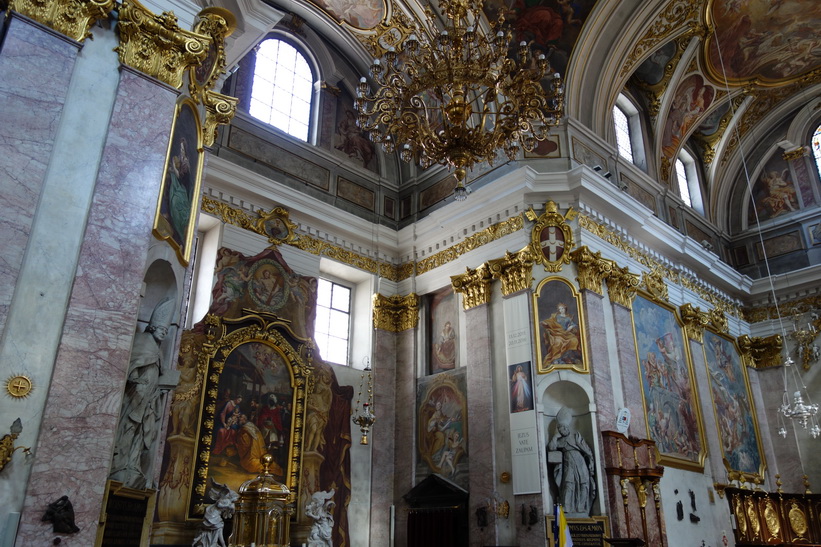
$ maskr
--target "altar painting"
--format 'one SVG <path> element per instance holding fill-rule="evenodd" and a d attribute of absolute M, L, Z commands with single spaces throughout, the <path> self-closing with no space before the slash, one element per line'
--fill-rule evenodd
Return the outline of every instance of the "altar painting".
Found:
<path fill-rule="evenodd" d="M 648 433 L 649 438 L 655 441 L 660 457 L 660 463 L 688 469 L 702 469 L 706 452 L 693 371 L 684 341 L 681 325 L 672 309 L 637 295 L 633 304 L 633 314 L 638 366 Z"/>
<path fill-rule="evenodd" d="M 534 294 L 535 332 L 537 343 L 538 374 L 544 374 L 558 368 L 569 368 L 584 373 L 588 372 L 580 300 L 578 293 L 568 281 L 559 277 L 550 277 L 540 282 Z"/>
<path fill-rule="evenodd" d="M 431 374 L 454 369 L 458 361 L 458 345 L 459 347 L 457 316 L 458 318 L 457 300 L 451 287 L 447 287 L 432 294 L 429 298 L 429 366 Z"/>
<path fill-rule="evenodd" d="M 764 468 L 764 460 L 759 431 L 746 370 L 742 363 L 737 347 L 733 341 L 710 331 L 705 331 L 703 336 L 706 367 L 710 381 L 711 393 L 724 461 L 730 471 L 736 471 L 763 476 Z"/>
<path fill-rule="evenodd" d="M 468 488 L 469 466 L 467 450 L 468 442 L 466 382 L 464 370 L 456 370 L 420 379 L 417 388 L 417 443 L 418 449 L 417 476 L 422 476 L 432 473 L 437 473 L 466 489 Z"/>

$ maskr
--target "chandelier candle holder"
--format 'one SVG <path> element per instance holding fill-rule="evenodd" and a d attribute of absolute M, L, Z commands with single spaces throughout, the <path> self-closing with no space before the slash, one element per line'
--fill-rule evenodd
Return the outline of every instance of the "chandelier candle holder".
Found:
<path fill-rule="evenodd" d="M 789 335 L 796 341 L 796 352 L 797 356 L 800 360 L 805 371 L 809 370 L 811 364 L 817 362 L 821 356 L 821 348 L 815 344 L 815 340 L 819 333 L 819 326 L 821 326 L 821 320 L 815 312 L 812 316 L 812 321 L 807 324 L 807 329 L 798 328 L 798 317 L 794 318 L 794 332 Z"/>
<path fill-rule="evenodd" d="M 416 161 L 423 169 L 437 163 L 456 170 L 456 200 L 465 200 L 467 193 L 464 183 L 468 170 L 484 160 L 492 165 L 499 151 L 503 151 L 512 162 L 523 151 L 532 152 L 539 141 L 546 140 L 550 127 L 560 124 L 564 105 L 562 77 L 552 70 L 544 54 L 535 56 L 526 42 L 521 42 L 515 50 L 510 48 L 512 35 L 502 16 L 486 31 L 481 28 L 481 7 L 475 0 L 441 0 L 439 5 L 445 20 L 441 25 L 430 6 L 425 9 L 426 21 L 394 46 L 389 48 L 381 59 L 374 59 L 369 73 L 378 87 L 373 95 L 366 77 L 360 79 L 355 102 L 358 126 L 389 154 L 398 150 L 402 161 Z"/>
<path fill-rule="evenodd" d="M 804 430 L 809 429 L 809 432 L 813 438 L 817 438 L 821 433 L 821 426 L 818 424 L 816 416 L 819 409 L 819 404 L 809 402 L 805 403 L 800 390 L 796 390 L 793 395 L 792 403 L 790 402 L 786 388 L 783 393 L 782 404 L 778 409 L 780 426 L 777 433 L 782 437 L 786 437 L 787 431 L 782 416 L 791 420 L 801 425 Z M 791 358 L 787 357 L 785 364 L 785 368 L 793 367 L 794 363 Z"/>
<path fill-rule="evenodd" d="M 370 367 L 370 363 L 366 361 L 366 365 L 363 370 L 360 382 L 359 390 L 352 419 L 353 423 L 359 426 L 361 434 L 360 444 L 365 445 L 369 444 L 368 436 L 370 431 L 376 420 L 376 415 L 372 412 L 373 394 L 373 390 L 372 371 Z M 364 388 L 367 383 L 367 390 L 366 399 L 361 404 L 361 411 L 360 408 L 360 401 L 362 401 L 362 393 Z"/>

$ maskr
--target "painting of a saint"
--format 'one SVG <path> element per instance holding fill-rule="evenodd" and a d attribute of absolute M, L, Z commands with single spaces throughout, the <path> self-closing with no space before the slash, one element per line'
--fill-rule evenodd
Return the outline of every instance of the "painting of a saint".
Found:
<path fill-rule="evenodd" d="M 672 465 L 688 468 L 702 467 L 705 453 L 702 428 L 698 411 L 698 400 L 694 388 L 694 376 L 687 356 L 681 327 L 673 311 L 638 295 L 634 301 L 633 310 L 637 355 L 649 437 L 655 441 L 660 454 Z"/>
<path fill-rule="evenodd" d="M 342 107 L 341 102 L 337 115 L 338 119 L 335 136 L 335 141 L 334 148 L 339 151 L 347 157 L 362 163 L 362 167 L 369 169 L 374 169 L 376 164 L 376 151 L 373 143 L 357 125 L 356 120 L 356 116 L 352 109 L 347 107 Z"/>
<path fill-rule="evenodd" d="M 433 374 L 447 370 L 451 370 L 456 367 L 458 352 L 458 339 L 455 327 L 457 315 L 456 299 L 452 289 L 448 287 L 431 295 L 429 300 L 430 350 L 430 373 Z"/>
<path fill-rule="evenodd" d="M 530 369 L 530 362 L 525 362 L 508 366 L 509 379 L 510 385 L 510 412 L 514 413 L 528 411 L 534 409 L 532 383 Z"/>
<path fill-rule="evenodd" d="M 555 277 L 545 279 L 540 283 L 534 296 L 534 309 L 537 314 L 535 323 L 539 364 L 538 373 L 546 373 L 556 367 L 563 368 L 573 368 L 581 372 L 587 372 L 578 294 L 570 283 L 562 278 Z"/>
<path fill-rule="evenodd" d="M 723 455 L 728 464 L 730 470 L 759 475 L 763 473 L 763 457 L 755 412 L 751 402 L 751 394 L 746 373 L 735 344 L 731 341 L 710 331 L 705 331 L 703 339 L 706 365 L 709 377 L 712 397 Z"/>
<path fill-rule="evenodd" d="M 182 263 L 187 265 L 193 233 L 193 220 L 198 202 L 199 180 L 203 156 L 200 152 L 201 143 L 199 118 L 194 103 L 189 100 L 184 100 L 178 105 L 167 157 L 163 182 L 158 203 L 158 209 L 154 225 L 154 236 L 167 240 L 175 249 Z"/>
<path fill-rule="evenodd" d="M 292 419 L 293 391 L 289 366 L 275 348 L 259 342 L 249 342 L 236 347 L 227 358 L 219 380 L 214 425 L 214 437 L 208 469 L 209 477 L 236 490 L 246 480 L 255 476 L 262 470 L 261 459 L 266 454 L 271 454 L 274 458 L 271 472 L 280 480 L 285 480 L 288 469 Z"/>
<path fill-rule="evenodd" d="M 715 96 L 715 89 L 706 83 L 701 75 L 695 74 L 686 78 L 679 86 L 675 93 L 663 131 L 662 142 L 663 155 L 667 158 L 673 158 L 677 152 L 680 145 L 690 130 L 702 116 L 710 106 Z"/>
<path fill-rule="evenodd" d="M 800 206 L 795 186 L 791 177 L 789 168 L 785 160 L 775 153 L 766 163 L 752 189 L 752 198 L 754 209 L 750 209 L 748 215 L 748 225 L 755 226 L 756 220 L 762 221 L 799 210 Z"/>
<path fill-rule="evenodd" d="M 465 487 L 468 479 L 467 450 L 467 416 L 465 374 L 461 371 L 452 371 L 420 380 L 417 394 L 419 467 L 418 473 L 438 473 Z"/>

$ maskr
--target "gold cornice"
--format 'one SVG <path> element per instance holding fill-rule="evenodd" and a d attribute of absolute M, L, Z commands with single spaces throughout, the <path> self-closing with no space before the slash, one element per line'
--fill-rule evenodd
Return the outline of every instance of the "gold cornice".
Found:
<path fill-rule="evenodd" d="M 491 260 L 486 263 L 493 279 L 500 279 L 502 284 L 502 295 L 507 296 L 520 291 L 531 288 L 532 279 L 532 269 L 534 262 L 534 258 L 528 247 L 516 253 L 507 252 L 503 258 Z"/>
<path fill-rule="evenodd" d="M 589 290 L 603 296 L 603 288 L 602 283 L 603 279 L 609 275 L 614 265 L 613 261 L 601 258 L 601 252 L 592 253 L 587 246 L 581 246 L 570 253 L 571 259 L 576 263 L 578 275 L 576 279 L 578 281 L 580 290 Z"/>
<path fill-rule="evenodd" d="M 764 306 L 753 308 L 745 308 L 743 316 L 746 321 L 750 323 L 754 323 L 779 318 L 779 310 L 785 316 L 809 312 L 821 307 L 821 296 L 815 295 L 791 301 L 784 302 L 779 304 L 779 309 L 775 306 Z"/>
<path fill-rule="evenodd" d="M 206 117 L 204 125 L 204 142 L 205 146 L 212 146 L 216 139 L 218 126 L 229 124 L 235 115 L 238 102 L 238 98 L 224 95 L 210 90 L 204 92 L 204 105 L 206 112 Z"/>
<path fill-rule="evenodd" d="M 176 16 L 170 11 L 157 16 L 135 0 L 124 0 L 119 10 L 119 20 L 117 26 L 120 43 L 116 49 L 119 55 L 120 62 L 159 80 L 177 89 L 181 88 L 184 70 L 199 64 L 205 57 L 212 38 L 185 30 L 179 27 Z"/>
<path fill-rule="evenodd" d="M 689 303 L 686 303 L 679 308 L 684 330 L 688 338 L 692 340 L 703 344 L 703 335 L 705 327 L 709 324 L 709 313 L 700 311 L 700 308 L 696 307 Z"/>
<path fill-rule="evenodd" d="M 386 297 L 376 292 L 373 296 L 373 324 L 374 328 L 396 333 L 417 327 L 419 315 L 419 298 L 414 292 L 404 296 L 398 295 Z"/>
<path fill-rule="evenodd" d="M 628 309 L 632 309 L 632 302 L 640 283 L 640 277 L 636 274 L 631 273 L 627 267 L 620 267 L 615 264 L 606 279 L 610 301 L 614 303 L 622 306 Z"/>
<path fill-rule="evenodd" d="M 765 338 L 761 337 L 751 337 L 747 335 L 743 335 L 737 339 L 741 354 L 742 361 L 747 367 L 758 369 L 763 369 L 777 367 L 782 364 L 781 360 L 783 345 L 783 336 L 776 334 Z"/>
<path fill-rule="evenodd" d="M 642 284 L 646 291 L 656 300 L 666 302 L 669 300 L 668 288 L 664 280 L 664 275 L 660 269 L 655 269 L 649 272 L 644 272 L 642 278 Z"/>
<path fill-rule="evenodd" d="M 107 18 L 116 4 L 114 0 L 8 0 L 8 9 L 17 12 L 46 26 L 78 42 L 82 42 L 91 35 L 90 28 L 99 20 Z"/>
<path fill-rule="evenodd" d="M 492 276 L 487 265 L 483 264 L 478 268 L 474 270 L 467 268 L 465 274 L 455 276 L 451 276 L 452 287 L 457 292 L 463 294 L 463 309 L 468 310 L 483 304 L 488 304 L 490 300 L 490 288 L 492 280 Z"/>

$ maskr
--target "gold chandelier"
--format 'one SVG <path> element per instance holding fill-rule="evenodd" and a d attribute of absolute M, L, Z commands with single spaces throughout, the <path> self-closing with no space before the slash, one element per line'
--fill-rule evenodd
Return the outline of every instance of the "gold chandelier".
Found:
<path fill-rule="evenodd" d="M 423 169 L 437 163 L 456 169 L 456 200 L 466 199 L 464 183 L 468 169 L 483 161 L 493 164 L 499 150 L 503 150 L 510 160 L 516 159 L 522 149 L 531 153 L 538 142 L 547 139 L 549 127 L 559 125 L 563 109 L 563 84 L 559 73 L 549 75 L 552 71 L 544 55 L 534 56 L 526 42 L 521 42 L 513 56 L 510 48 L 511 32 L 503 27 L 503 15 L 485 32 L 480 27 L 480 8 L 475 0 L 440 0 L 440 7 L 447 20 L 442 31 L 431 8 L 426 8 L 426 22 L 394 47 L 390 47 L 381 59 L 375 59 L 370 69 L 371 76 L 379 87 L 372 95 L 366 78 L 361 78 L 355 101 L 358 126 L 388 153 L 398 150 L 402 161 L 417 161 Z"/>

